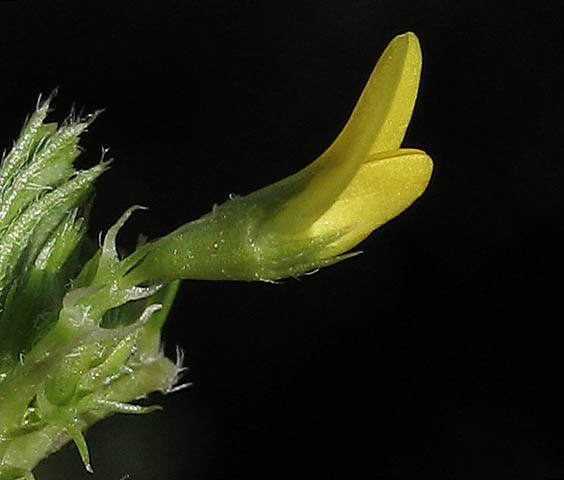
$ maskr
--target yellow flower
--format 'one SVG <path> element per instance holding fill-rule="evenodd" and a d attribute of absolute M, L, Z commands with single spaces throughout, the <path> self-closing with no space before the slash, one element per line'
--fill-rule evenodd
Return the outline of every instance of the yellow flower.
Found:
<path fill-rule="evenodd" d="M 148 245 L 130 263 L 145 255 L 144 259 L 130 277 L 131 281 L 166 280 L 187 278 L 249 280 L 272 280 L 302 274 L 313 269 L 333 264 L 349 256 L 344 254 L 363 240 L 375 229 L 399 214 L 413 203 L 425 190 L 432 172 L 432 160 L 421 150 L 400 148 L 411 117 L 417 94 L 421 69 L 421 51 L 416 35 L 408 32 L 393 39 L 379 59 L 346 125 L 331 146 L 314 162 L 296 174 L 248 195 L 228 200 L 209 214 Z"/>
<path fill-rule="evenodd" d="M 433 166 L 431 158 L 421 150 L 400 148 L 412 114 L 418 90 L 422 62 L 420 46 L 415 34 L 408 32 L 393 39 L 381 56 L 369 79 L 347 124 L 333 143 L 317 160 L 301 171 L 265 189 L 262 193 L 269 194 L 287 189 L 292 192 L 271 218 L 264 221 L 261 230 L 269 235 L 319 238 L 338 237 L 317 252 L 316 259 L 327 258 L 344 253 L 362 241 L 374 230 L 406 209 L 423 193 L 430 179 Z"/>

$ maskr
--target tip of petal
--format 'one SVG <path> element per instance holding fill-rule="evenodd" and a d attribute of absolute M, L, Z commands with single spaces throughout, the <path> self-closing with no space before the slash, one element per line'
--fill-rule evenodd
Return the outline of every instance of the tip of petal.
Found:
<path fill-rule="evenodd" d="M 418 38 L 417 36 L 414 32 L 410 31 L 406 31 L 405 33 L 397 35 L 394 39 L 405 39 L 409 41 L 414 41 L 418 43 Z"/>

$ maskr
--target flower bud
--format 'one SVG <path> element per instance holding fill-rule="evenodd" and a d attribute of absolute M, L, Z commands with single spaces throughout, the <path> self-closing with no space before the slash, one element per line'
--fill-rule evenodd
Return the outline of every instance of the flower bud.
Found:
<path fill-rule="evenodd" d="M 402 212 L 422 194 L 428 184 L 432 170 L 432 161 L 423 151 L 399 148 L 411 117 L 418 89 L 421 66 L 421 53 L 417 37 L 410 32 L 393 39 L 382 55 L 370 77 L 346 125 L 331 146 L 314 162 L 296 174 L 248 195 L 230 199 L 207 215 L 138 250 L 128 261 L 131 267 L 127 284 L 161 282 L 181 278 L 220 280 L 273 280 L 303 274 L 311 270 L 332 264 L 349 256 L 345 253 L 358 244 L 374 230 Z"/>

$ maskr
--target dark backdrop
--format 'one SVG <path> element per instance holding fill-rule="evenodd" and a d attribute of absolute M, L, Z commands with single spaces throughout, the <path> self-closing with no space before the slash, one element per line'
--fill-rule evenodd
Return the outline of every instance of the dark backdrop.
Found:
<path fill-rule="evenodd" d="M 99 183 L 91 234 L 107 229 L 128 206 L 137 203 L 151 207 L 128 224 L 121 241 L 131 244 L 140 230 L 152 239 L 204 213 L 231 193 L 246 193 L 300 169 L 317 156 L 339 132 L 380 53 L 394 35 L 411 29 L 419 35 L 425 59 L 420 95 L 405 145 L 423 148 L 435 159 L 435 172 L 427 193 L 408 211 L 376 232 L 360 247 L 367 253 L 300 281 L 288 280 L 279 285 L 185 282 L 163 334 L 169 351 L 177 344 L 185 350 L 192 388 L 155 401 L 165 405 L 164 412 L 136 418 L 117 416 L 93 428 L 88 435 L 96 475 L 86 474 L 72 445 L 37 468 L 38 480 L 91 478 L 108 480 L 192 479 L 372 478 L 381 479 L 564 479 L 564 410 L 561 303 L 563 164 L 561 151 L 564 71 L 564 9 L 559 1 L 514 2 L 373 0 L 342 1 L 76 1 L 0 1 L 0 129 L 2 145 L 9 146 L 39 94 L 60 87 L 52 118 L 63 119 L 73 102 L 88 109 L 107 108 L 84 139 L 83 166 L 97 162 L 103 144 L 117 161 Z"/>

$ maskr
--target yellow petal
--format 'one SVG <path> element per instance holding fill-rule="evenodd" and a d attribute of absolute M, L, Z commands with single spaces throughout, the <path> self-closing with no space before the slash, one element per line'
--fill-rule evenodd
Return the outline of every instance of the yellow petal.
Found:
<path fill-rule="evenodd" d="M 362 165 L 357 174 L 330 209 L 310 227 L 311 236 L 323 236 L 339 230 L 348 232 L 322 252 L 322 256 L 336 255 L 351 249 L 363 240 L 375 229 L 398 215 L 412 204 L 423 192 L 427 186 L 431 176 L 433 165 L 431 158 L 422 151 L 413 149 L 403 149 L 383 154 L 371 155 L 366 163 Z"/>
<path fill-rule="evenodd" d="M 410 31 L 396 38 L 402 38 L 401 42 L 391 43 L 381 57 L 375 71 L 380 67 L 384 70 L 375 81 L 380 82 L 380 89 L 385 89 L 390 93 L 382 99 L 378 113 L 381 119 L 374 142 L 370 151 L 371 154 L 394 150 L 400 148 L 412 115 L 418 91 L 422 62 L 422 56 L 419 42 L 417 36 Z M 387 66 L 388 61 L 393 65 Z"/>
<path fill-rule="evenodd" d="M 301 171 L 281 182 L 286 185 L 292 184 L 293 196 L 281 206 L 278 213 L 264 226 L 273 231 L 296 232 L 308 227 L 327 210 L 348 184 L 370 152 L 393 150 L 399 148 L 411 116 L 417 92 L 421 65 L 421 54 L 418 40 L 414 33 L 408 32 L 393 39 L 383 53 L 369 79 L 345 127 L 330 147 L 313 163 Z"/>

